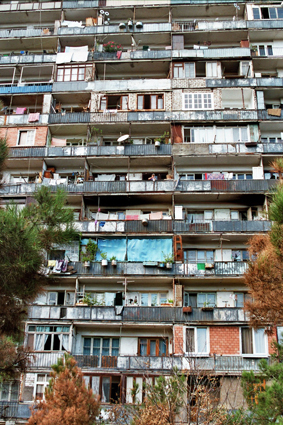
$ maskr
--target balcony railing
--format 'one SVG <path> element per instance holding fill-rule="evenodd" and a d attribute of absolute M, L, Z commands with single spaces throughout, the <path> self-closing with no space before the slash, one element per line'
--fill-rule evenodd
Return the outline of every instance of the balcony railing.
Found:
<path fill-rule="evenodd" d="M 259 108 L 258 113 L 258 118 L 261 120 L 282 120 L 283 118 L 283 110 L 281 110 L 281 112 L 280 116 L 271 115 L 268 114 L 268 110 L 260 110 Z M 283 48 L 282 50 L 282 57 L 283 55 Z"/>
<path fill-rule="evenodd" d="M 54 34 L 54 28 L 46 27 L 42 28 L 31 28 L 23 29 L 25 28 L 13 29 L 12 30 L 6 29 L 0 30 L 0 38 L 22 38 L 35 37 L 50 36 Z"/>
<path fill-rule="evenodd" d="M 253 193 L 266 192 L 276 185 L 276 180 L 202 180 L 198 181 L 196 180 L 194 181 L 180 181 L 178 185 L 176 190 L 180 190 L 182 192 L 206 192 L 210 191 L 215 192 L 238 192 L 247 193 L 245 192 Z"/>
<path fill-rule="evenodd" d="M 11 11 L 29 11 L 46 10 L 61 9 L 61 1 L 49 1 L 47 2 L 12 2 L 5 4 L 1 4 L 0 7 L 0 12 Z"/>
<path fill-rule="evenodd" d="M 242 308 L 226 307 L 221 308 L 215 307 L 209 311 L 204 310 L 201 308 L 193 308 L 191 313 L 183 312 L 183 307 L 179 307 L 157 306 L 153 307 L 137 306 L 124 306 L 123 308 L 111 306 L 93 306 L 89 307 L 80 305 L 74 306 L 40 306 L 34 305 L 29 308 L 29 319 L 36 320 L 48 318 L 50 320 L 56 320 L 60 319 L 69 321 L 90 322 L 117 322 L 121 321 L 125 322 L 158 323 L 185 323 L 189 320 L 192 324 L 194 322 L 217 323 L 239 323 L 248 322 Z M 61 313 L 64 308 L 64 315 Z"/>
<path fill-rule="evenodd" d="M 22 147 L 10 148 L 9 153 L 12 158 L 22 157 L 55 157 L 98 156 L 114 156 L 118 155 L 133 156 L 156 156 L 171 155 L 172 149 L 172 145 L 168 144 L 168 145 L 163 144 L 157 148 L 153 145 L 136 145 L 114 146 L 82 146 L 50 147 Z"/>
<path fill-rule="evenodd" d="M 29 404 L 26 404 L 20 403 L 16 401 L 0 401 L 0 417 L 2 420 L 9 419 L 17 419 L 19 418 L 26 419 L 30 417 L 31 413 Z"/>
<path fill-rule="evenodd" d="M 230 221 L 214 221 L 213 224 L 213 231 L 218 232 L 257 232 L 265 232 L 270 230 L 271 228 L 271 222 L 267 220 L 250 220 L 248 221 L 232 220 Z"/>
<path fill-rule="evenodd" d="M 250 370 L 259 371 L 259 364 L 260 358 L 247 358 L 240 356 L 229 356 L 193 357 L 187 356 L 173 357 L 158 357 L 120 356 L 116 357 L 108 356 L 102 362 L 102 358 L 98 360 L 97 356 L 92 356 L 80 354 L 73 354 L 80 367 L 84 369 L 98 369 L 105 368 L 120 371 L 140 371 L 145 372 L 149 370 L 154 371 L 171 371 L 175 367 L 181 370 L 209 370 L 217 372 L 241 372 L 245 370 Z M 63 353 L 35 353 L 36 358 L 29 369 L 45 369 L 56 363 L 58 358 L 62 357 Z"/>
<path fill-rule="evenodd" d="M 15 84 L 1 85 L 0 86 L 0 94 L 11 94 L 30 93 L 34 93 L 51 92 L 52 90 L 52 84 L 46 83 L 34 83 L 32 84 L 26 84 L 22 86 L 19 86 Z"/>
<path fill-rule="evenodd" d="M 56 60 L 56 54 L 27 54 L 21 55 L 12 54 L 8 55 L 0 55 L 0 64 L 13 64 L 32 63 L 54 63 Z"/>

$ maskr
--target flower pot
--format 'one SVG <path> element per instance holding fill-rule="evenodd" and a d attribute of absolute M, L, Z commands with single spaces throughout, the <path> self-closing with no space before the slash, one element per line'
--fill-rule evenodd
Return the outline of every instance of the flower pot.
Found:
<path fill-rule="evenodd" d="M 119 25 L 119 29 L 125 29 L 126 28 L 126 24 L 124 23 L 120 23 Z"/>
<path fill-rule="evenodd" d="M 166 265 L 167 270 L 168 269 L 172 269 L 172 263 L 167 262 Z"/>
<path fill-rule="evenodd" d="M 203 311 L 213 311 L 214 308 L 209 306 L 205 306 L 200 309 Z"/>
<path fill-rule="evenodd" d="M 131 27 L 133 26 L 133 21 L 131 20 L 130 19 L 127 23 L 128 27 L 132 28 Z"/>
<path fill-rule="evenodd" d="M 160 147 L 161 143 L 160 141 L 155 141 L 155 147 Z"/>
<path fill-rule="evenodd" d="M 143 226 L 148 226 L 148 219 L 144 218 L 143 220 L 142 218 L 142 222 Z"/>
<path fill-rule="evenodd" d="M 101 266 L 105 266 L 104 267 L 108 265 L 108 260 L 106 259 L 102 259 L 101 264 L 103 265 Z"/>
<path fill-rule="evenodd" d="M 84 267 L 90 267 L 90 261 L 84 261 Z"/>
<path fill-rule="evenodd" d="M 141 21 L 137 21 L 139 22 L 136 22 L 136 27 L 137 29 L 141 29 L 143 27 L 143 23 Z"/>
<path fill-rule="evenodd" d="M 192 313 L 192 307 L 190 306 L 186 306 L 188 307 L 183 307 L 183 313 L 188 313 L 186 314 Z"/>
<path fill-rule="evenodd" d="M 117 266 L 117 260 L 112 260 L 111 263 L 112 266 Z M 106 259 L 106 261 L 107 261 L 107 260 Z"/>

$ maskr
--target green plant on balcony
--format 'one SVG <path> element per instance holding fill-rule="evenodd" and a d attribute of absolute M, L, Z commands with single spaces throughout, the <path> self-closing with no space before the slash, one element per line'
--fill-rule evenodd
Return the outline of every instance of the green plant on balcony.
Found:
<path fill-rule="evenodd" d="M 97 243 L 96 243 L 90 239 L 89 239 L 84 252 L 83 251 L 81 259 L 85 264 L 85 266 L 89 266 L 90 262 L 94 260 L 97 252 L 98 252 L 98 247 Z"/>
<path fill-rule="evenodd" d="M 113 41 L 106 42 L 108 43 L 103 44 L 104 51 L 110 53 L 116 52 L 122 49 L 122 48 L 121 44 L 118 44 Z"/>
<path fill-rule="evenodd" d="M 167 301 L 169 304 L 173 304 L 174 302 L 174 300 L 172 299 L 168 299 Z"/>
<path fill-rule="evenodd" d="M 170 133 L 165 131 L 164 131 L 163 135 L 160 136 L 154 139 L 155 142 L 159 142 L 161 144 L 168 144 L 169 142 Z"/>
<path fill-rule="evenodd" d="M 112 256 L 110 259 L 112 266 L 116 266 L 117 264 L 117 257 L 116 256 Z"/>
<path fill-rule="evenodd" d="M 87 144 L 91 144 L 96 145 L 101 143 L 102 139 L 102 133 L 103 133 L 101 129 L 94 127 L 90 127 L 87 140 Z"/>

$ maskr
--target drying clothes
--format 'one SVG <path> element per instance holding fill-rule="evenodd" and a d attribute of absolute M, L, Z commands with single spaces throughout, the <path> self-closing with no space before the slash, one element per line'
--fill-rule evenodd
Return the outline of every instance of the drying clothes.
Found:
<path fill-rule="evenodd" d="M 120 59 L 122 54 L 122 51 L 117 51 L 117 59 Z"/>
<path fill-rule="evenodd" d="M 30 113 L 28 117 L 28 122 L 35 122 L 39 121 L 40 115 L 40 113 Z"/>
<path fill-rule="evenodd" d="M 211 173 L 205 173 L 205 180 L 224 180 L 224 174 L 220 173 L 213 172 Z"/>
<path fill-rule="evenodd" d="M 25 113 L 26 109 L 25 107 L 21 108 L 22 107 L 17 107 L 16 109 L 16 113 L 17 115 L 21 115 Z"/>

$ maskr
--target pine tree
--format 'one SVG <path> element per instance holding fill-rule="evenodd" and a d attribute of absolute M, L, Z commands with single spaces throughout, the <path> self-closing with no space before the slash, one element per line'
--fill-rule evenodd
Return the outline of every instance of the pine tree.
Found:
<path fill-rule="evenodd" d="M 56 365 L 52 366 L 51 379 L 45 393 L 45 400 L 39 402 L 34 408 L 27 425 L 62 425 L 93 425 L 99 412 L 99 396 L 93 394 L 91 389 L 87 389 L 83 377 L 81 370 L 77 367 L 76 362 L 70 355 L 65 354 L 64 358 L 59 359 Z"/>

